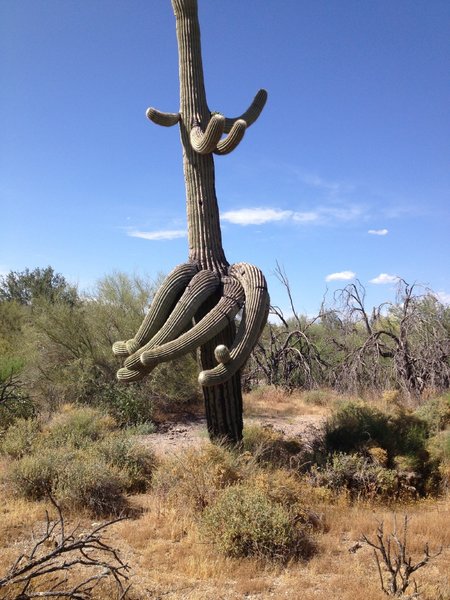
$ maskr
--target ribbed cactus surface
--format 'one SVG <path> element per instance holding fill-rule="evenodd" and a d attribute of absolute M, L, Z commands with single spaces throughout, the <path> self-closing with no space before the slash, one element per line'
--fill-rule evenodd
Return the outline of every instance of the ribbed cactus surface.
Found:
<path fill-rule="evenodd" d="M 222 245 L 218 205 L 215 190 L 214 154 L 223 155 L 233 151 L 241 141 L 248 127 L 255 122 L 264 107 L 267 97 L 266 90 L 259 90 L 249 108 L 240 117 L 228 118 L 209 110 L 205 93 L 197 5 L 197 0 L 172 0 L 176 23 L 179 57 L 180 108 L 177 113 L 163 112 L 151 107 L 147 111 L 147 116 L 152 122 L 165 127 L 179 125 L 182 146 L 186 194 L 189 252 L 188 262 L 175 268 L 161 285 L 141 326 L 133 339 L 114 343 L 113 352 L 125 360 L 117 375 L 120 381 L 129 382 L 138 380 L 151 372 L 157 364 L 179 357 L 198 348 L 201 367 L 199 379 L 204 394 L 208 429 L 211 439 L 226 439 L 234 443 L 242 438 L 242 400 L 240 372 L 258 339 L 267 320 L 269 300 L 265 278 L 257 267 L 244 263 L 228 265 Z M 242 315 L 236 330 L 235 317 L 242 308 Z"/>

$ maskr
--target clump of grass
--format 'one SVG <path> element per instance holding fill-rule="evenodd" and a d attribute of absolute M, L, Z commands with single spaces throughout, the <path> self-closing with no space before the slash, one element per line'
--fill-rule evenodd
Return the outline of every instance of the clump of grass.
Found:
<path fill-rule="evenodd" d="M 308 405 L 317 406 L 328 406 L 335 401 L 334 394 L 329 391 L 318 389 L 316 390 L 308 390 L 303 393 L 303 398 L 304 402 Z"/>
<path fill-rule="evenodd" d="M 275 466 L 298 467 L 305 461 L 305 450 L 303 445 L 299 439 L 291 438 L 287 438 L 282 434 L 270 428 L 253 425 L 244 429 L 242 445 L 243 450 L 252 454 L 258 463 Z"/>
<path fill-rule="evenodd" d="M 267 496 L 264 491 L 250 484 L 238 484 L 224 489 L 210 506 L 206 508 L 202 516 L 201 526 L 205 536 L 221 553 L 234 558 L 248 557 L 284 561 L 294 558 L 307 558 L 311 556 L 314 546 L 309 527 L 294 518 L 293 514 L 280 503 Z"/>
<path fill-rule="evenodd" d="M 113 419 L 92 408 L 76 408 L 68 405 L 41 429 L 37 423 L 29 422 L 18 423 L 17 428 L 21 435 L 14 438 L 15 429 L 9 432 L 2 449 L 11 460 L 7 474 L 7 478 L 16 494 L 29 499 L 43 499 L 49 491 L 62 506 L 77 510 L 85 508 L 96 514 L 108 514 L 120 512 L 126 504 L 126 494 L 146 491 L 156 462 L 152 453 L 136 443 L 125 431 L 117 430 Z M 34 435 L 27 437 L 29 431 Z"/>
<path fill-rule="evenodd" d="M 202 510 L 212 502 L 219 490 L 240 481 L 251 472 L 252 457 L 248 455 L 241 455 L 237 452 L 229 450 L 226 446 L 208 444 L 200 448 L 192 449 L 165 461 L 155 472 L 153 478 L 153 485 L 155 492 L 165 496 L 168 501 L 179 503 L 194 511 Z"/>

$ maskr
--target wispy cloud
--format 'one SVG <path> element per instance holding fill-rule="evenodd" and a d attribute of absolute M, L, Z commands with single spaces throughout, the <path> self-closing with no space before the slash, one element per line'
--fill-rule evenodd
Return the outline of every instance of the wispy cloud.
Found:
<path fill-rule="evenodd" d="M 276 222 L 291 219 L 293 216 L 293 211 L 287 210 L 282 210 L 270 208 L 243 208 L 235 210 L 223 212 L 221 216 L 222 220 L 235 224 L 246 226 L 247 225 L 258 225 L 271 222 Z"/>
<path fill-rule="evenodd" d="M 442 291 L 435 293 L 435 295 L 439 301 L 443 304 L 448 305 L 450 305 L 450 293 L 444 292 L 445 291 Z"/>
<path fill-rule="evenodd" d="M 221 214 L 221 219 L 227 222 L 243 226 L 252 225 L 258 225 L 276 222 L 292 222 L 306 224 L 312 223 L 319 224 L 327 224 L 335 222 L 347 222 L 358 219 L 364 216 L 364 208 L 359 206 L 353 206 L 330 207 L 318 207 L 312 210 L 306 211 L 283 210 L 275 208 L 269 207 L 242 208 L 225 212 Z"/>
<path fill-rule="evenodd" d="M 399 277 L 395 275 L 385 274 L 387 273 L 381 273 L 376 277 L 368 281 L 371 283 L 376 284 L 384 284 L 397 283 L 399 279 Z"/>
<path fill-rule="evenodd" d="M 356 277 L 356 273 L 351 271 L 341 271 L 343 272 L 338 272 L 330 274 L 325 277 L 325 281 L 329 282 L 332 281 L 347 281 L 355 278 Z"/>
<path fill-rule="evenodd" d="M 130 236 L 154 241 L 165 240 L 171 240 L 184 237 L 188 234 L 186 230 L 165 230 L 146 232 L 148 231 L 141 231 L 131 230 L 126 233 Z"/>
<path fill-rule="evenodd" d="M 372 229 L 368 230 L 368 234 L 380 236 L 384 236 L 388 234 L 388 229 L 384 228 L 382 229 Z"/>

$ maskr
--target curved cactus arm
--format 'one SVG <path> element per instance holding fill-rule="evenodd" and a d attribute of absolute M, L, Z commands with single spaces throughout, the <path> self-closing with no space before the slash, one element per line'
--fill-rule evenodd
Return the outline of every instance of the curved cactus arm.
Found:
<path fill-rule="evenodd" d="M 247 125 L 245 121 L 239 118 L 234 124 L 229 133 L 224 139 L 219 141 L 214 152 L 219 155 L 224 155 L 229 153 L 236 148 L 243 138 L 247 127 Z"/>
<path fill-rule="evenodd" d="M 270 301 L 264 276 L 260 270 L 253 266 L 245 263 L 237 263 L 229 268 L 229 275 L 235 277 L 243 286 L 245 294 L 245 306 L 243 316 L 235 339 L 228 353 L 222 348 L 216 348 L 216 357 L 224 357 L 225 362 L 212 369 L 203 371 L 199 374 L 199 383 L 203 386 L 210 386 L 222 384 L 235 374 L 246 362 L 263 329 L 267 319 Z"/>
<path fill-rule="evenodd" d="M 267 100 L 268 95 L 266 89 L 260 89 L 257 93 L 250 106 L 241 116 L 234 118 L 225 118 L 224 133 L 229 133 L 236 121 L 240 120 L 244 120 L 249 128 L 255 121 L 256 121 L 264 107 Z"/>
<path fill-rule="evenodd" d="M 140 357 L 142 364 L 152 370 L 157 364 L 178 358 L 197 348 L 211 339 L 223 330 L 236 315 L 242 307 L 244 302 L 244 291 L 241 285 L 237 280 L 227 277 L 223 279 L 224 285 L 223 290 L 223 294 L 219 301 L 207 315 L 206 315 L 188 331 L 176 339 L 162 345 L 150 349 L 143 352 Z"/>
<path fill-rule="evenodd" d="M 146 112 L 147 118 L 156 124 L 167 127 L 170 127 L 178 123 L 181 117 L 180 113 L 172 113 L 162 112 L 152 107 L 149 107 Z"/>
<path fill-rule="evenodd" d="M 211 271 L 203 270 L 198 273 L 194 276 L 164 324 L 148 343 L 139 350 L 125 360 L 124 367 L 130 370 L 140 370 L 144 368 L 140 360 L 140 356 L 144 351 L 161 345 L 176 338 L 189 326 L 194 315 L 206 299 L 215 292 L 220 283 L 219 276 Z"/>
<path fill-rule="evenodd" d="M 224 131 L 225 118 L 219 114 L 214 114 L 211 118 L 204 133 L 198 123 L 193 125 L 190 134 L 190 142 L 193 149 L 200 154 L 208 154 L 214 151 L 221 138 Z"/>
<path fill-rule="evenodd" d="M 199 271 L 198 265 L 194 263 L 186 263 L 176 266 L 167 277 L 155 295 L 149 310 L 144 319 L 135 337 L 127 341 L 118 341 L 113 344 L 113 353 L 117 356 L 122 357 L 131 355 L 135 352 L 143 345 L 150 340 L 165 322 L 177 299 L 191 280 Z"/>

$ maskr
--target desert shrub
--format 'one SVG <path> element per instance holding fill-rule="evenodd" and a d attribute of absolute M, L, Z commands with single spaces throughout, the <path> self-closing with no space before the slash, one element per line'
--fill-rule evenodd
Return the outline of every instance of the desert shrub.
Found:
<path fill-rule="evenodd" d="M 31 452 L 33 446 L 38 438 L 41 429 L 38 421 L 34 419 L 18 419 L 15 423 L 8 428 L 4 435 L 0 440 L 0 453 L 8 456 L 14 459 L 18 459 Z"/>
<path fill-rule="evenodd" d="M 447 488 L 450 486 L 450 429 L 438 433 L 437 435 L 430 439 L 428 447 L 431 457 L 431 458 L 440 474 L 442 487 Z"/>
<path fill-rule="evenodd" d="M 312 485 L 309 479 L 298 475 L 295 471 L 279 468 L 277 469 L 259 469 L 254 472 L 247 481 L 254 488 L 259 490 L 271 501 L 281 505 L 287 510 L 294 519 L 314 529 L 326 530 L 326 524 L 323 513 L 318 512 L 320 506 L 332 500 L 332 494 L 328 489 Z"/>
<path fill-rule="evenodd" d="M 241 480 L 252 472 L 253 458 L 247 454 L 241 455 L 228 449 L 224 446 L 208 444 L 198 449 L 191 449 L 166 461 L 154 472 L 153 483 L 155 491 L 165 496 L 167 500 L 180 503 L 185 507 L 194 511 L 201 511 L 212 502 L 220 490 Z"/>
<path fill-rule="evenodd" d="M 305 391 L 302 396 L 304 401 L 307 405 L 320 406 L 326 406 L 330 404 L 335 400 L 333 394 L 329 391 L 318 389 L 314 389 Z"/>
<path fill-rule="evenodd" d="M 445 395 L 431 398 L 422 404 L 416 411 L 416 416 L 427 423 L 431 432 L 435 434 L 450 425 L 450 392 Z"/>
<path fill-rule="evenodd" d="M 133 493 L 143 492 L 147 489 L 153 473 L 156 463 L 153 453 L 143 446 L 135 442 L 130 435 L 123 432 L 119 432 L 108 435 L 97 443 L 96 450 L 110 466 L 111 464 L 122 472 L 123 484 L 126 492 Z"/>
<path fill-rule="evenodd" d="M 71 405 L 64 405 L 60 412 L 55 414 L 43 430 L 43 434 L 46 439 L 46 444 L 53 447 L 58 447 L 62 445 L 69 445 L 75 448 L 81 448 L 89 445 L 98 440 L 103 438 L 109 433 L 118 427 L 112 416 L 104 414 L 97 409 L 86 407 L 78 407 Z"/>
<path fill-rule="evenodd" d="M 329 452 L 353 452 L 375 445 L 380 446 L 388 450 L 392 445 L 392 433 L 389 424 L 388 416 L 373 408 L 362 403 L 352 402 L 346 402 L 338 408 L 336 412 L 327 420 L 325 427 L 325 443 Z"/>
<path fill-rule="evenodd" d="M 387 451 L 388 464 L 392 465 L 395 456 L 399 454 L 418 456 L 424 464 L 427 459 L 426 444 L 429 432 L 427 423 L 415 415 L 401 411 L 394 414 L 385 414 L 377 409 L 361 403 L 349 402 L 342 405 L 327 421 L 325 427 L 325 444 L 328 452 L 352 453 L 357 452 L 367 453 L 370 448 L 379 447 Z"/>
<path fill-rule="evenodd" d="M 305 461 L 305 453 L 304 448 L 300 440 L 292 438 L 285 438 L 283 434 L 276 431 L 270 428 L 255 425 L 244 428 L 242 446 L 243 450 L 252 454 L 258 463 L 275 466 L 298 467 Z"/>
<path fill-rule="evenodd" d="M 57 477 L 54 495 L 67 507 L 76 510 L 84 508 L 95 514 L 100 515 L 118 513 L 126 506 L 125 494 L 128 482 L 128 475 L 127 471 L 106 460 L 99 451 L 95 448 L 91 450 L 79 450 L 72 455 L 65 465 L 65 472 Z"/>
<path fill-rule="evenodd" d="M 111 415 L 121 427 L 137 426 L 152 420 L 154 411 L 154 399 L 147 388 L 139 384 L 127 385 L 105 382 L 96 392 L 91 402 L 95 402 L 96 405 L 101 407 Z"/>
<path fill-rule="evenodd" d="M 311 480 L 316 485 L 326 487 L 339 494 L 346 489 L 352 499 L 361 498 L 373 498 L 377 497 L 386 499 L 394 496 L 398 488 L 396 471 L 376 464 L 366 457 L 356 454 L 334 453 L 323 467 L 314 466 L 311 471 Z"/>
<path fill-rule="evenodd" d="M 291 558 L 306 558 L 310 556 L 314 548 L 308 527 L 297 520 L 280 504 L 272 500 L 261 490 L 247 484 L 237 484 L 221 491 L 213 503 L 206 508 L 202 516 L 201 524 L 205 537 L 215 545 L 221 553 L 231 557 L 238 558 L 250 556 L 265 559 L 285 561 Z"/>
<path fill-rule="evenodd" d="M 18 419 L 27 419 L 36 415 L 36 409 L 34 403 L 20 379 L 20 374 L 23 367 L 22 361 L 16 358 L 4 356 L 0 358 L 0 431 L 5 430 Z"/>
<path fill-rule="evenodd" d="M 143 492 L 148 486 L 155 463 L 153 454 L 135 442 L 127 432 L 116 430 L 113 419 L 91 408 L 76 408 L 67 405 L 62 412 L 55 415 L 42 430 L 36 422 L 20 422 L 20 428 L 15 428 L 21 435 L 14 438 L 14 428 L 6 439 L 6 448 L 2 449 L 12 459 L 8 468 L 7 478 L 17 494 L 32 499 L 41 499 L 49 492 L 64 506 L 77 509 L 84 508 L 97 514 L 116 513 L 123 509 L 126 503 L 125 493 Z"/>
<path fill-rule="evenodd" d="M 14 491 L 19 495 L 31 500 L 39 500 L 45 497 L 48 492 L 54 493 L 58 479 L 59 473 L 63 473 L 67 462 L 67 456 L 62 452 L 51 451 L 42 449 L 40 452 L 23 456 L 20 460 L 16 461 L 11 465 L 7 475 L 8 482 L 12 485 Z"/>

